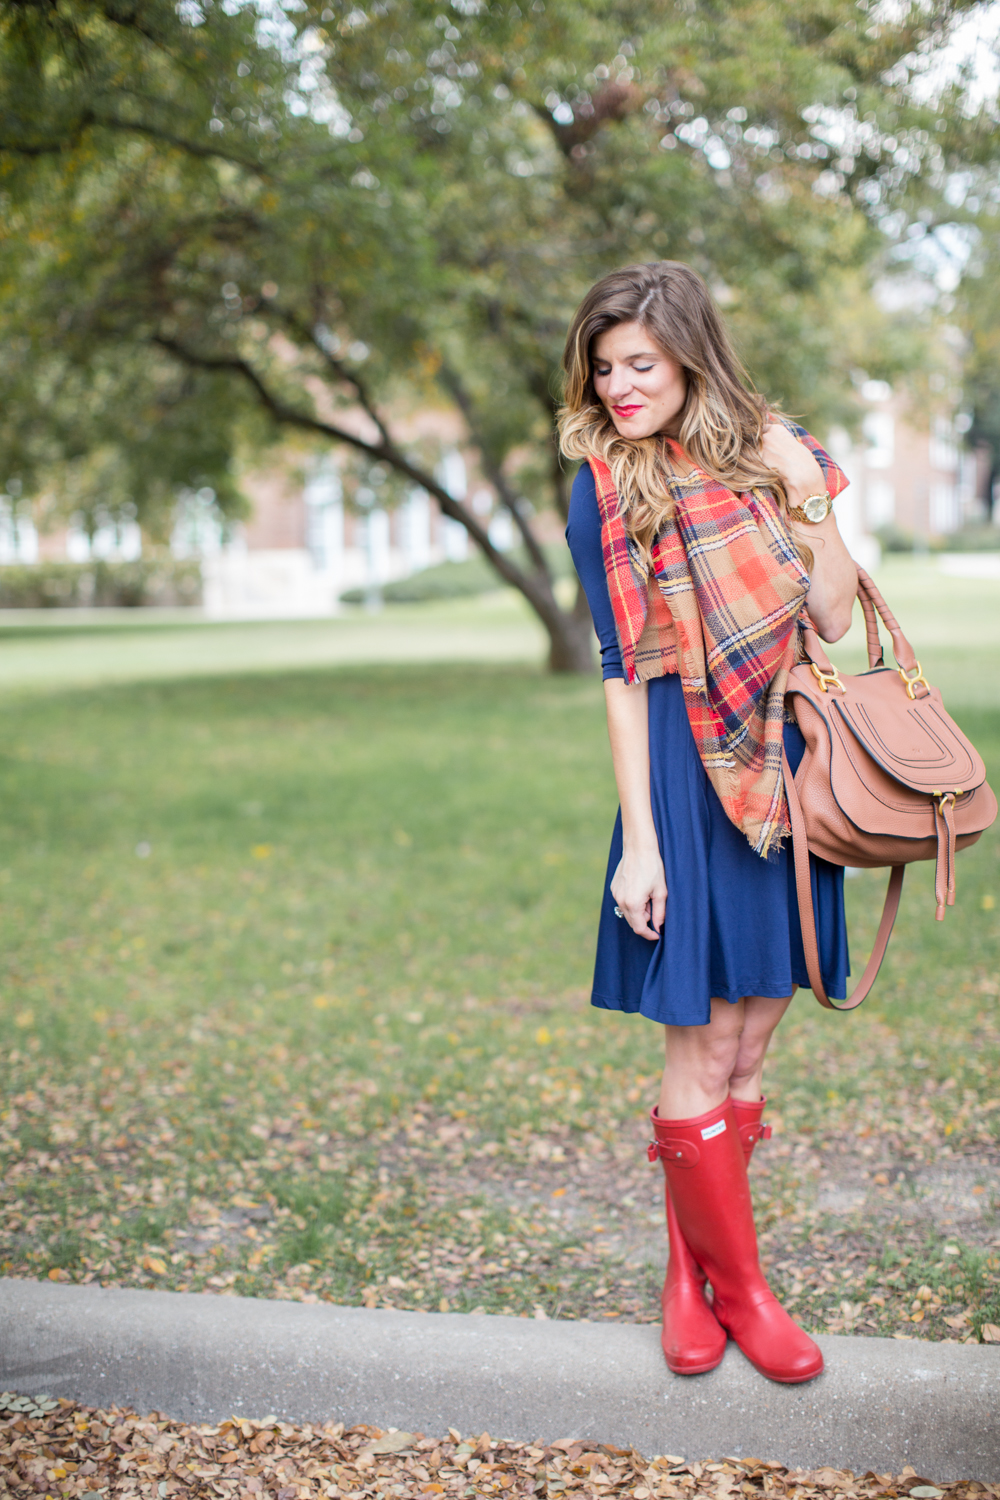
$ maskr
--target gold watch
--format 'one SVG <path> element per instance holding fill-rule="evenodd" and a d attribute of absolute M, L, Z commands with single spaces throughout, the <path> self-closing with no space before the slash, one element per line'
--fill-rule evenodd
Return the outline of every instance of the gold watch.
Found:
<path fill-rule="evenodd" d="M 830 514 L 833 506 L 833 500 L 827 491 L 811 494 L 804 500 L 801 506 L 788 506 L 788 516 L 795 521 L 819 524 Z"/>

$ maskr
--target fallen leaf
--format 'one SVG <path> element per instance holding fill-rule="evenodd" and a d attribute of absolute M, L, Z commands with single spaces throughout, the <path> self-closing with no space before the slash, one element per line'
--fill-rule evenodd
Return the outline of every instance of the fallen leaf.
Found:
<path fill-rule="evenodd" d="M 982 1334 L 983 1342 L 1000 1344 L 1000 1325 L 985 1323 L 982 1326 Z"/>
<path fill-rule="evenodd" d="M 398 1453 L 412 1446 L 415 1439 L 414 1434 L 406 1432 L 396 1432 L 387 1433 L 372 1443 L 367 1444 L 360 1450 L 359 1457 Z"/>

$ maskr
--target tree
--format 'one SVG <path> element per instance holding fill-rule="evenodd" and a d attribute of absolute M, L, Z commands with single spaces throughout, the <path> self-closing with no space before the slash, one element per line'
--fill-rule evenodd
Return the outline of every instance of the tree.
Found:
<path fill-rule="evenodd" d="M 976 128 L 954 100 L 942 137 L 933 112 L 910 103 L 907 83 L 965 5 L 914 5 L 895 23 L 868 20 L 866 4 L 683 0 L 451 1 L 306 2 L 288 11 L 208 0 L 2 0 L 1 145 L 7 233 L 0 255 L 0 330 L 16 356 L 1 378 L 0 468 L 34 491 L 70 464 L 79 476 L 96 448 L 111 456 L 119 490 L 154 530 L 183 488 L 211 486 L 224 513 L 238 509 L 233 453 L 292 431 L 351 449 L 433 495 L 534 608 L 549 634 L 552 667 L 578 671 L 590 666 L 590 620 L 581 591 L 572 610 L 561 609 L 531 515 L 550 504 L 565 516 L 569 489 L 553 438 L 560 346 L 572 308 L 595 277 L 628 260 L 687 259 L 703 272 L 725 305 L 760 387 L 813 419 L 844 415 L 860 347 L 870 373 L 882 374 L 867 283 L 893 212 L 902 226 L 947 153 L 960 157 Z M 448 402 L 462 417 L 486 474 L 521 534 L 523 563 L 496 549 L 478 516 L 450 495 L 389 415 L 416 401 Z"/>
<path fill-rule="evenodd" d="M 969 182 L 966 203 L 971 199 L 975 230 L 971 238 L 969 262 L 959 290 L 958 317 L 966 339 L 964 366 L 964 396 L 971 420 L 967 440 L 973 448 L 985 448 L 987 460 L 983 467 L 981 498 L 985 505 L 987 521 L 997 520 L 995 493 L 1000 479 L 1000 272 L 997 257 L 1000 246 L 1000 199 L 995 184 L 986 185 L 984 205 Z"/>

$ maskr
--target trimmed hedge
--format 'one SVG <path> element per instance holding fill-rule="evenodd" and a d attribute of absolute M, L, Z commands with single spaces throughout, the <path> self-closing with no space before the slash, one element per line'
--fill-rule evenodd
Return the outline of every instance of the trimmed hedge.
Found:
<path fill-rule="evenodd" d="M 972 524 L 963 527 L 956 531 L 918 541 L 914 534 L 901 528 L 893 522 L 877 529 L 875 533 L 884 553 L 939 552 L 979 552 L 1000 550 L 1000 526 L 986 523 Z"/>
<path fill-rule="evenodd" d="M 504 581 L 481 555 L 477 554 L 462 562 L 443 562 L 382 586 L 377 592 L 386 604 L 406 604 L 429 602 L 477 595 L 504 588 Z M 568 548 L 563 544 L 545 544 L 544 551 L 555 578 L 570 576 L 572 571 Z M 353 587 L 340 595 L 341 602 L 348 604 L 363 604 L 372 590 Z M 509 556 L 523 568 L 529 567 L 530 563 L 522 548 L 517 548 Z"/>
<path fill-rule="evenodd" d="M 41 608 L 171 606 L 200 604 L 202 597 L 201 567 L 197 560 L 180 560 L 169 557 L 143 558 L 125 562 L 100 561 L 81 563 L 48 562 L 0 566 L 0 609 Z"/>

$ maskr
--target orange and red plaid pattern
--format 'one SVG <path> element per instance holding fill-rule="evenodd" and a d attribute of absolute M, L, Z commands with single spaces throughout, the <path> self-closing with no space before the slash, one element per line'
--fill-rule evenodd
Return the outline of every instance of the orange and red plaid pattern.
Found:
<path fill-rule="evenodd" d="M 652 549 L 656 589 L 650 590 L 634 544 L 628 535 L 608 465 L 595 457 L 590 458 L 601 513 L 603 557 L 626 677 L 631 684 L 679 671 L 686 709 L 701 760 L 726 813 L 763 858 L 778 847 L 790 828 L 781 771 L 785 692 L 788 672 L 796 659 L 798 623 L 810 580 L 789 536 L 775 497 L 765 488 L 738 495 L 692 466 L 678 445 L 668 440 L 671 450 L 692 471 L 669 480 L 674 506 Z M 839 495 L 849 481 L 805 428 L 786 423 L 819 460 L 831 496 Z"/>

